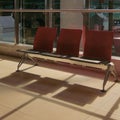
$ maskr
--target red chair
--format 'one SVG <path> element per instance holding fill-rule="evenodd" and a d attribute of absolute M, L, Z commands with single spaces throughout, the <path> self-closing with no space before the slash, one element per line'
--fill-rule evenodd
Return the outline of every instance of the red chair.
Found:
<path fill-rule="evenodd" d="M 97 31 L 89 30 L 85 31 L 85 38 L 84 36 L 85 40 L 84 47 L 83 56 L 78 58 L 79 57 L 73 57 L 70 59 L 78 62 L 86 63 L 81 65 L 85 65 L 85 67 L 93 67 L 98 68 L 104 70 L 105 70 L 105 74 L 103 83 L 103 87 L 102 91 L 105 91 L 105 86 L 107 82 L 110 75 L 111 74 L 113 74 L 116 79 L 115 79 L 117 82 L 118 78 L 116 72 L 115 67 L 113 62 L 111 62 L 112 51 L 113 39 L 113 32 L 109 31 Z"/>
<path fill-rule="evenodd" d="M 39 27 L 37 30 L 34 41 L 33 50 L 39 51 L 42 52 L 52 52 L 53 51 L 53 47 L 54 41 L 56 38 L 57 29 L 55 28 L 43 27 Z"/>
<path fill-rule="evenodd" d="M 82 30 L 78 29 L 61 29 L 58 41 L 57 40 L 57 45 L 56 54 L 64 55 L 69 56 L 79 56 L 79 51 L 81 38 L 82 34 Z"/>
<path fill-rule="evenodd" d="M 89 59 L 92 60 L 98 60 L 101 62 L 98 64 L 103 64 L 107 66 L 105 75 L 103 83 L 103 90 L 101 91 L 104 91 L 105 86 L 111 73 L 113 74 L 116 79 L 116 81 L 118 80 L 115 68 L 114 63 L 111 62 L 112 51 L 113 39 L 113 32 L 111 31 L 87 31 L 86 34 L 85 46 L 84 47 L 83 58 Z"/>
<path fill-rule="evenodd" d="M 111 31 L 96 31 L 92 30 L 94 31 L 87 31 L 86 33 L 86 37 L 84 49 L 83 56 L 84 58 L 97 60 L 104 61 L 111 61 L 112 50 L 113 40 L 113 32 Z"/>
<path fill-rule="evenodd" d="M 19 63 L 18 62 L 17 71 L 19 71 L 20 66 L 25 62 L 26 58 L 32 59 L 31 60 L 35 63 L 33 64 L 37 64 L 35 60 L 29 55 L 32 54 L 39 54 L 43 52 L 51 53 L 53 52 L 53 48 L 54 40 L 56 39 L 57 29 L 55 28 L 43 27 L 39 27 L 37 30 L 34 41 L 33 48 L 34 49 L 26 50 L 17 50 L 18 52 L 22 52 L 23 54 Z"/>

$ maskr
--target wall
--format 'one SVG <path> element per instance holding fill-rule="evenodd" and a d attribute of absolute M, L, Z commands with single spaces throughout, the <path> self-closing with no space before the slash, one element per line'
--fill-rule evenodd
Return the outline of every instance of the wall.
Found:
<path fill-rule="evenodd" d="M 67 13 L 63 12 L 65 13 L 61 13 L 61 28 L 82 28 L 83 24 L 83 15 L 81 13 L 77 12 L 78 13 L 72 12 Z M 84 0 L 78 0 L 80 1 L 76 0 L 61 0 L 61 7 L 60 5 L 61 9 L 78 9 L 83 8 L 84 4 Z"/>
<path fill-rule="evenodd" d="M 18 45 L 10 43 L 4 43 L 0 42 L 0 54 L 3 55 L 12 56 L 16 57 L 20 57 L 21 54 L 15 50 L 22 49 L 30 49 L 33 47 L 30 45 L 19 45 L 21 44 Z"/>

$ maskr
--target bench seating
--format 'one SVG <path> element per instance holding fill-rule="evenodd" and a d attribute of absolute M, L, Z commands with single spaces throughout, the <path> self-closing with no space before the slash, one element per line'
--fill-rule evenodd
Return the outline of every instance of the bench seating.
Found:
<path fill-rule="evenodd" d="M 87 31 L 85 34 L 85 41 L 84 45 L 83 56 L 79 56 L 80 42 L 81 42 L 82 30 L 78 29 L 61 29 L 57 42 L 57 44 L 56 51 L 53 51 L 53 45 L 54 41 L 56 38 L 56 32 L 57 32 L 55 28 L 43 28 L 39 27 L 36 33 L 33 48 L 32 50 L 16 50 L 19 52 L 23 53 L 23 54 L 19 63 L 17 67 L 17 71 L 19 71 L 20 66 L 23 64 L 26 59 L 26 58 L 30 58 L 36 65 L 37 63 L 37 61 L 35 61 L 34 57 L 42 58 L 48 60 L 58 61 L 73 64 L 80 65 L 88 67 L 93 67 L 105 70 L 105 75 L 104 77 L 102 91 L 105 91 L 105 86 L 109 78 L 110 74 L 114 75 L 116 82 L 117 80 L 117 75 L 115 69 L 114 63 L 112 62 L 111 61 L 112 46 L 113 40 L 113 32 L 107 31 Z M 51 33 L 52 31 L 52 35 Z"/>

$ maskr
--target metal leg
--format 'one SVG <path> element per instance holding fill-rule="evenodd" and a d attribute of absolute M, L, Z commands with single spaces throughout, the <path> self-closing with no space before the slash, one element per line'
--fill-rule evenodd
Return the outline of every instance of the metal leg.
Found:
<path fill-rule="evenodd" d="M 103 93 L 105 90 L 105 86 L 107 82 L 110 75 L 111 74 L 115 77 L 115 81 L 118 81 L 118 78 L 117 73 L 115 69 L 114 62 L 113 64 L 112 62 L 107 65 L 108 66 L 106 71 L 103 84 L 103 90 L 102 88 Z"/>
<path fill-rule="evenodd" d="M 34 61 L 36 60 L 32 58 L 32 57 L 28 55 L 28 58 L 35 64 L 33 65 L 37 65 L 37 61 Z"/>
<path fill-rule="evenodd" d="M 111 73 L 112 63 L 109 63 L 107 66 L 107 68 L 104 79 L 103 83 L 103 87 L 102 92 L 105 92 L 105 86 Z"/>
<path fill-rule="evenodd" d="M 113 66 L 111 73 L 114 77 L 115 78 L 115 82 L 120 81 L 118 79 L 118 75 L 116 71 L 115 66 Z"/>
<path fill-rule="evenodd" d="M 17 66 L 17 71 L 19 71 L 20 66 L 23 64 L 26 59 L 27 53 L 24 52 L 20 60 L 20 61 Z"/>
<path fill-rule="evenodd" d="M 24 52 L 19 63 L 18 62 L 17 71 L 19 71 L 19 69 L 23 63 L 24 63 L 27 58 L 29 58 L 31 60 L 33 60 L 31 61 L 35 64 L 33 65 L 37 65 L 37 63 L 32 57 L 27 54 L 29 53 Z"/>

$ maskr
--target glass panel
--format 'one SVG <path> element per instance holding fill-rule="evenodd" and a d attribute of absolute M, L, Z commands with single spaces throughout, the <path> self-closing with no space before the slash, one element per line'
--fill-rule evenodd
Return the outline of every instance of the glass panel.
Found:
<path fill-rule="evenodd" d="M 22 4 L 24 9 L 44 9 L 45 7 L 45 0 L 23 0 L 23 4 Z"/>
<path fill-rule="evenodd" d="M 120 56 L 120 13 L 113 13 L 113 24 L 112 28 L 114 32 L 114 49 L 115 47 L 114 51 L 114 55 L 116 55 Z M 118 0 L 114 0 L 113 3 L 113 8 L 116 9 L 120 9 L 120 1 Z"/>
<path fill-rule="evenodd" d="M 113 13 L 113 30 L 114 30 L 116 34 L 114 35 L 119 36 L 120 36 L 120 13 Z M 120 1 L 118 0 L 114 1 L 113 2 L 113 8 L 116 9 L 120 9 Z"/>
<path fill-rule="evenodd" d="M 9 42 L 14 42 L 15 36 L 15 21 L 13 15 L 13 13 L 9 12 L 0 12 L 0 41 Z M 0 9 L 13 9 L 14 7 L 14 0 L 0 0 Z"/>
<path fill-rule="evenodd" d="M 97 13 L 89 13 L 88 17 L 89 19 L 88 26 L 90 29 L 99 30 L 113 30 L 114 32 L 114 36 L 113 49 L 112 53 L 113 51 L 113 55 L 120 55 L 120 14 L 119 12 L 113 13 L 101 13 L 95 12 Z M 88 8 L 99 9 L 120 9 L 120 0 L 91 0 L 90 2 L 89 0 Z"/>
<path fill-rule="evenodd" d="M 2 16 L 1 14 L 0 19 L 0 41 L 9 42 L 14 42 L 15 38 L 15 23 L 14 25 L 15 21 L 13 17 L 8 14 L 10 13 L 5 13 L 9 15 L 5 16 Z"/>
<path fill-rule="evenodd" d="M 31 44 L 33 44 L 35 33 L 38 27 L 41 26 L 45 26 L 45 13 L 39 12 L 40 13 L 30 12 L 26 12 L 24 13 L 20 13 L 20 23 L 19 27 L 20 31 L 20 35 L 19 39 L 20 43 Z M 45 0 L 21 0 L 21 4 L 20 8 L 27 9 L 45 9 Z"/>
<path fill-rule="evenodd" d="M 33 44 L 33 42 L 35 34 L 36 31 L 39 26 L 45 26 L 45 14 L 43 13 L 21 13 L 20 18 L 21 16 L 20 27 L 20 43 L 31 44 Z"/>
<path fill-rule="evenodd" d="M 56 28 L 60 29 L 60 13 L 53 13 L 52 16 L 52 26 L 54 27 L 58 27 Z M 52 7 L 54 9 L 60 9 L 60 0 L 53 0 Z"/>
<path fill-rule="evenodd" d="M 53 0 L 53 6 L 52 4 L 53 8 L 54 9 L 60 9 L 60 0 Z"/>
<path fill-rule="evenodd" d="M 90 20 L 89 18 L 89 25 L 90 29 L 95 29 L 110 30 L 115 30 L 116 32 L 116 29 L 120 28 L 119 25 L 120 27 L 120 13 L 90 13 L 89 16 Z M 98 9 L 119 9 L 120 7 L 119 8 L 120 4 L 120 1 L 118 0 L 91 0 L 89 4 L 89 8 Z M 107 21 L 105 20 L 106 18 L 106 16 L 108 20 Z M 96 17 L 93 17 L 94 16 Z"/>
<path fill-rule="evenodd" d="M 89 18 L 89 27 L 90 29 L 99 30 L 109 30 L 109 25 L 108 27 L 109 23 L 109 14 L 107 13 L 99 13 L 95 12 L 97 13 L 90 13 L 89 16 L 90 20 Z M 94 0 L 90 1 L 90 8 L 97 9 L 105 9 L 109 7 L 109 5 L 108 0 Z"/>
<path fill-rule="evenodd" d="M 31 13 L 27 12 L 25 13 L 21 13 L 20 18 L 20 23 L 19 27 L 20 31 L 20 38 L 19 36 L 20 40 L 19 39 L 20 43 L 30 44 L 34 45 L 33 44 L 35 33 L 36 31 L 39 26 L 44 26 L 55 27 L 60 28 L 60 13 L 43 13 L 41 12 L 37 13 L 33 12 Z M 21 4 L 20 8 L 29 9 L 52 9 L 50 8 L 59 9 L 60 7 L 60 0 L 24 0 L 20 2 L 22 3 Z"/>
<path fill-rule="evenodd" d="M 108 7 L 109 3 L 108 5 L 109 1 L 110 0 L 90 0 L 90 8 L 97 9 L 108 9 L 109 5 Z"/>
<path fill-rule="evenodd" d="M 108 19 L 109 14 L 107 13 L 91 13 L 89 14 L 90 20 L 90 26 L 89 24 L 90 27 L 88 28 L 95 30 L 109 30 L 108 22 L 109 18 Z"/>
<path fill-rule="evenodd" d="M 0 9 L 13 9 L 14 7 L 14 0 L 0 0 Z"/>

